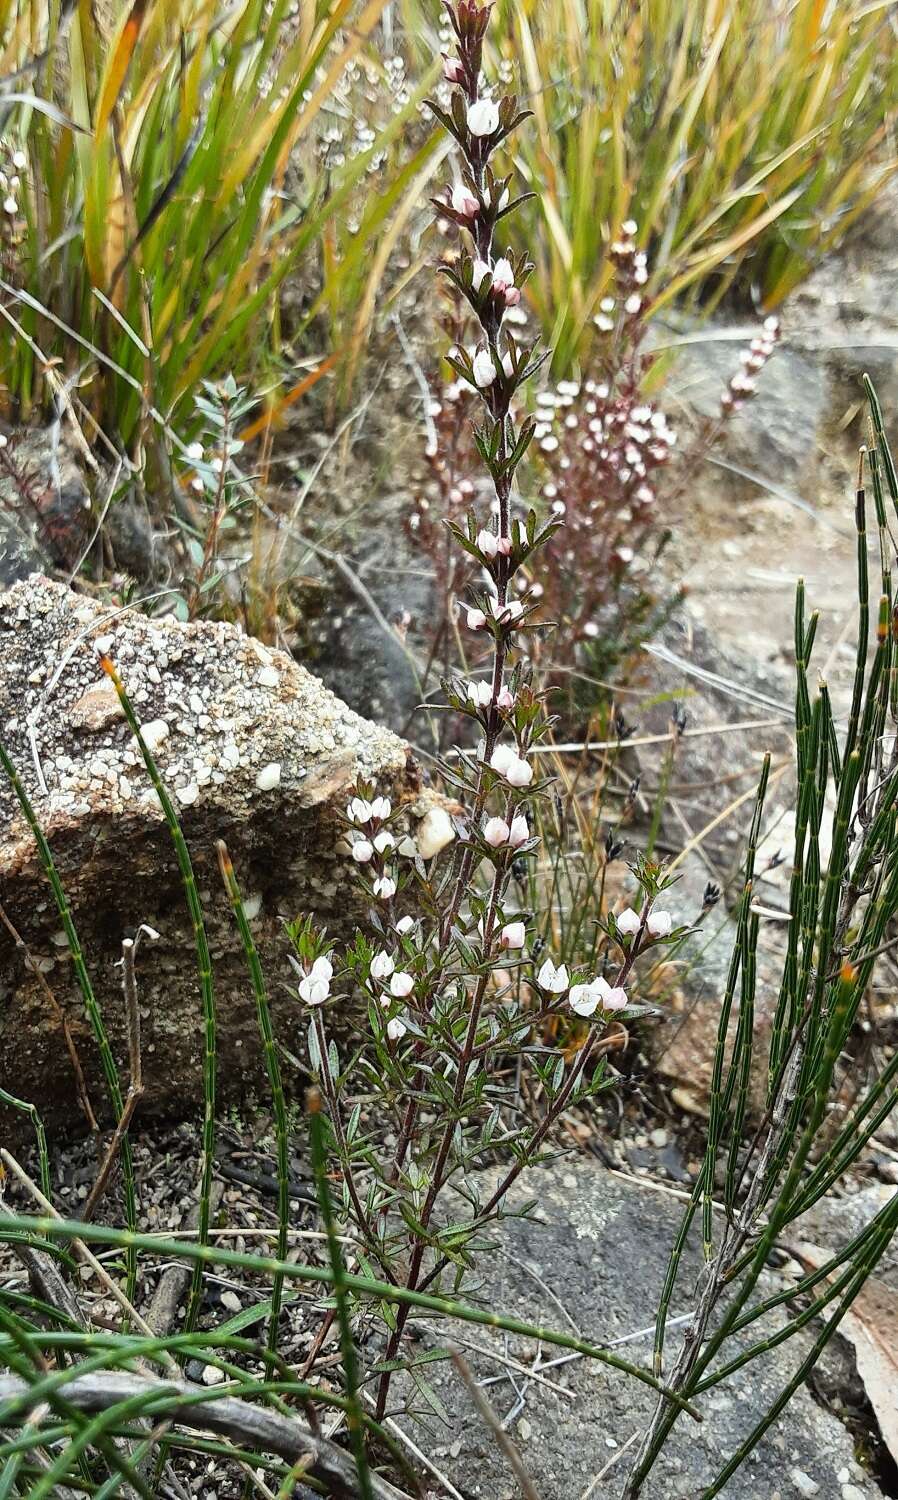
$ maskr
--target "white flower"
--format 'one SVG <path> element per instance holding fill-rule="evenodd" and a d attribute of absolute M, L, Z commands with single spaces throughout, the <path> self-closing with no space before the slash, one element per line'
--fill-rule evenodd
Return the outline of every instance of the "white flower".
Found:
<path fill-rule="evenodd" d="M 390 899 L 396 893 L 396 883 L 391 877 L 385 876 L 381 876 L 373 882 L 373 891 L 375 895 L 384 900 Z"/>
<path fill-rule="evenodd" d="M 385 950 L 381 950 L 372 961 L 370 969 L 371 978 L 378 980 L 386 980 L 393 972 L 395 965 L 393 959 Z"/>
<path fill-rule="evenodd" d="M 518 848 L 528 840 L 530 836 L 527 820 L 524 815 L 518 814 L 513 818 L 509 833 L 509 841 L 513 848 Z"/>
<path fill-rule="evenodd" d="M 498 106 L 491 99 L 478 99 L 467 107 L 467 125 L 471 134 L 477 137 L 483 137 L 493 134 L 498 128 L 500 119 Z"/>
<path fill-rule="evenodd" d="M 414 920 L 410 915 L 406 915 L 395 924 L 397 932 L 403 935 L 409 932 L 415 925 Z"/>
<path fill-rule="evenodd" d="M 650 913 L 647 919 L 647 929 L 651 936 L 661 938 L 669 935 L 673 926 L 673 919 L 669 912 L 662 910 L 657 910 Z"/>
<path fill-rule="evenodd" d="M 202 443 L 197 441 L 190 444 L 186 449 L 186 457 L 193 461 L 201 461 L 204 456 L 204 451 Z"/>
<path fill-rule="evenodd" d="M 320 1005 L 328 998 L 333 970 L 330 962 L 327 958 L 321 957 L 314 961 L 309 974 L 300 981 L 299 988 L 299 994 L 303 1001 L 310 1005 Z"/>
<path fill-rule="evenodd" d="M 556 968 L 551 959 L 546 959 L 537 973 L 536 980 L 538 987 L 552 994 L 562 994 L 568 989 L 569 979 L 567 967 L 563 964 Z"/>
<path fill-rule="evenodd" d="M 374 850 L 370 841 L 363 838 L 355 841 L 351 847 L 352 858 L 358 863 L 362 864 L 368 862 L 372 859 Z"/>
<path fill-rule="evenodd" d="M 492 684 L 485 681 L 476 682 L 472 681 L 467 684 L 466 697 L 473 707 L 477 708 L 489 706 L 492 701 Z"/>
<path fill-rule="evenodd" d="M 518 920 L 504 926 L 501 931 L 500 938 L 500 945 L 505 948 L 523 948 L 525 940 L 525 922 Z"/>
<path fill-rule="evenodd" d="M 472 266 L 472 287 L 474 291 L 479 291 L 485 279 L 491 278 L 491 271 L 489 263 L 479 258 L 474 258 Z"/>
<path fill-rule="evenodd" d="M 347 809 L 347 816 L 350 821 L 365 825 L 372 817 L 372 804 L 366 800 L 355 796 L 350 802 Z"/>
<path fill-rule="evenodd" d="M 502 368 L 506 379 L 512 379 L 515 374 L 515 365 L 513 356 L 510 350 L 507 350 L 502 357 Z"/>
<path fill-rule="evenodd" d="M 7 214 L 11 215 L 15 215 L 18 209 L 18 204 L 15 198 L 10 195 L 5 198 L 3 206 Z"/>
<path fill-rule="evenodd" d="M 508 842 L 510 830 L 508 824 L 502 819 L 498 817 L 491 817 L 483 827 L 483 836 L 486 843 L 492 847 L 497 848 Z"/>
<path fill-rule="evenodd" d="M 451 205 L 455 212 L 466 218 L 473 218 L 479 212 L 479 205 L 477 199 L 466 186 L 460 184 L 454 187 L 451 192 Z"/>
<path fill-rule="evenodd" d="M 588 983 L 580 983 L 571 987 L 568 997 L 569 1003 L 573 1011 L 579 1016 L 588 1017 L 594 1013 L 600 1003 L 600 996 L 595 981 Z"/>
<path fill-rule="evenodd" d="M 638 932 L 641 926 L 641 920 L 639 916 L 633 909 L 628 907 L 615 918 L 617 931 L 623 935 L 632 935 Z"/>
<path fill-rule="evenodd" d="M 467 608 L 467 625 L 470 630 L 479 630 L 484 628 L 486 624 L 486 615 L 480 608 Z"/>
<path fill-rule="evenodd" d="M 414 977 L 406 971 L 399 970 L 393 973 L 389 986 L 391 994 L 396 998 L 404 998 L 411 992 L 414 986 Z"/>
<path fill-rule="evenodd" d="M 371 817 L 383 820 L 387 819 L 390 815 L 392 808 L 390 800 L 386 797 L 378 796 L 370 804 Z"/>
<path fill-rule="evenodd" d="M 478 349 L 473 358 L 472 365 L 472 373 L 475 386 L 479 389 L 488 388 L 494 381 L 496 377 L 496 370 L 491 352 L 487 349 Z"/>
<path fill-rule="evenodd" d="M 386 1029 L 388 1038 L 392 1041 L 398 1041 L 407 1033 L 407 1027 L 400 1017 L 395 1017 L 388 1021 Z"/>
<path fill-rule="evenodd" d="M 384 854 L 394 847 L 396 842 L 395 838 L 386 830 L 381 830 L 376 836 L 373 841 L 373 847 L 379 853 Z"/>
<path fill-rule="evenodd" d="M 28 163 L 26 154 L 22 150 L 17 150 L 12 157 L 13 165 L 17 171 L 21 171 L 25 169 Z M 772 323 L 778 325 L 778 320 L 774 319 L 768 319 L 766 323 Z"/>
<path fill-rule="evenodd" d="M 431 807 L 418 825 L 417 834 L 417 845 L 420 856 L 425 860 L 431 859 L 455 839 L 455 829 L 447 811 L 441 807 Z"/>

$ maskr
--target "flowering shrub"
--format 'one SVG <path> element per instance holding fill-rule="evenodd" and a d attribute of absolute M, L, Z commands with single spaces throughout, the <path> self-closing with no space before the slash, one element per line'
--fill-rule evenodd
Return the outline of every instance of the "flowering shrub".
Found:
<path fill-rule="evenodd" d="M 674 507 L 730 416 L 755 394 L 757 378 L 780 337 L 778 319 L 768 318 L 741 356 L 739 368 L 722 393 L 718 416 L 700 424 L 683 452 L 664 407 L 646 392 L 655 357 L 647 346 L 649 303 L 644 290 L 648 274 L 646 254 L 637 248 L 637 224 L 627 220 L 609 251 L 615 277 L 594 318 L 597 334 L 589 373 L 582 381 L 564 380 L 536 392 L 533 439 L 528 458 L 542 501 L 541 520 L 562 524 L 547 535 L 537 571 L 525 559 L 514 576 L 514 591 L 540 607 L 540 616 L 559 627 L 545 640 L 532 633 L 529 649 L 539 663 L 543 684 L 563 688 L 567 718 L 588 718 L 596 705 L 595 683 L 626 670 L 642 640 L 655 631 L 679 596 L 660 585 L 657 564 L 669 536 Z M 455 367 L 455 378 L 433 394 L 426 457 L 430 474 L 406 523 L 410 537 L 428 556 L 435 574 L 435 594 L 443 605 L 432 632 L 432 656 L 448 668 L 455 644 L 450 626 L 456 598 L 476 568 L 477 556 L 459 557 L 444 523 L 461 524 L 475 494 L 476 449 L 471 427 L 479 376 L 490 374 L 483 352 L 474 350 L 471 380 Z M 508 333 L 515 347 L 525 325 L 510 260 L 504 256 L 494 269 L 515 322 Z M 453 271 L 454 297 L 443 325 L 457 347 L 462 346 L 468 322 L 461 283 Z M 437 206 L 446 225 L 463 225 L 473 197 L 459 184 Z M 487 273 L 477 257 L 471 266 L 472 287 Z"/>
<path fill-rule="evenodd" d="M 500 1215 L 507 1191 L 524 1167 L 538 1159 L 558 1114 L 604 1088 L 603 1054 L 622 1040 L 619 1020 L 631 1010 L 626 986 L 638 958 L 656 944 L 677 940 L 672 918 L 654 904 L 664 883 L 656 870 L 641 869 L 641 910 L 608 918 L 604 972 L 582 971 L 527 947 L 532 918 L 517 908 L 512 872 L 537 855 L 533 808 L 550 790 L 532 753 L 552 726 L 526 661 L 525 645 L 538 607 L 537 558 L 559 527 L 521 509 L 514 494 L 514 476 L 538 428 L 535 418 L 515 412 L 521 390 L 546 357 L 533 345 L 511 338 L 505 325 L 506 310 L 516 306 L 530 270 L 527 260 L 496 253 L 496 228 L 515 207 L 509 181 L 493 169 L 494 153 L 524 118 L 513 97 L 492 98 L 479 72 L 488 11 L 473 0 L 459 0 L 449 9 L 457 48 L 444 61 L 444 75 L 454 86 L 450 107 L 431 106 L 460 149 L 460 178 L 439 202 L 439 212 L 461 224 L 471 244 L 444 272 L 472 312 L 477 336 L 451 349 L 449 362 L 476 402 L 474 441 L 489 480 L 491 499 L 448 523 L 453 540 L 479 571 L 464 608 L 466 630 L 488 645 L 488 669 L 482 677 L 444 679 L 442 691 L 455 713 L 470 720 L 476 745 L 443 769 L 465 811 L 456 817 L 435 806 L 412 840 L 386 798 L 361 785 L 346 810 L 346 848 L 373 911 L 370 930 L 341 958 L 307 921 L 293 929 L 299 998 L 310 1011 L 310 1055 L 326 1100 L 333 1170 L 343 1181 L 343 1211 L 383 1274 L 417 1291 L 464 1278 L 485 1225 Z M 365 993 L 371 1036 L 347 1080 L 327 1026 L 328 1003 L 355 985 Z M 535 1026 L 564 1013 L 590 1021 L 588 1035 L 572 1057 L 529 1043 Z M 522 1123 L 501 1075 L 509 1056 L 519 1055 L 540 1086 L 542 1117 Z M 378 1116 L 393 1119 L 396 1139 L 388 1151 L 360 1131 L 358 1106 L 344 1119 L 358 1074 L 378 1100 Z M 401 1305 L 388 1327 L 376 1411 L 383 1416 L 409 1310 Z M 472 1173 L 500 1143 L 510 1158 L 499 1184 L 484 1202 Z M 469 1211 L 446 1226 L 444 1202 L 450 1186 L 462 1195 Z M 519 589 L 521 574 L 535 581 Z"/>

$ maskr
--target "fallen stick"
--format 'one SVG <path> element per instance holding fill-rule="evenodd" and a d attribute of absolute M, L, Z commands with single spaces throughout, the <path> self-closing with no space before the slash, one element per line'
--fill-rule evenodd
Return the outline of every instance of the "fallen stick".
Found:
<path fill-rule="evenodd" d="M 236 1397 L 223 1396 L 180 1405 L 170 1414 L 178 1426 L 216 1434 L 276 1455 L 293 1465 L 306 1455 L 311 1458 L 307 1473 L 328 1487 L 326 1492 L 338 1500 L 359 1500 L 355 1464 L 347 1452 L 298 1421 Z M 138 1397 L 182 1397 L 195 1389 L 199 1398 L 201 1390 L 181 1381 L 150 1377 L 123 1371 L 94 1371 L 67 1379 L 64 1389 L 65 1400 L 82 1412 L 94 1414 Z M 29 1383 L 18 1376 L 0 1376 L 0 1404 L 19 1400 L 29 1392 Z M 371 1483 L 374 1500 L 410 1500 L 407 1494 L 372 1472 Z"/>

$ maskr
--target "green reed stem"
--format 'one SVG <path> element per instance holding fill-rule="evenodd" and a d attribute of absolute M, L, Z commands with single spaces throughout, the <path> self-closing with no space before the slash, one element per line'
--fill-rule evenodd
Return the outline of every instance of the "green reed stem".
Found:
<path fill-rule="evenodd" d="M 361 1404 L 359 1396 L 360 1380 L 358 1361 L 353 1337 L 346 1274 L 331 1201 L 327 1177 L 327 1151 L 319 1090 L 312 1088 L 307 1096 L 312 1162 L 321 1213 L 326 1235 L 348 1403 L 346 1409 L 347 1423 L 358 1476 L 361 1500 L 373 1500 L 371 1477 L 366 1454 Z"/>

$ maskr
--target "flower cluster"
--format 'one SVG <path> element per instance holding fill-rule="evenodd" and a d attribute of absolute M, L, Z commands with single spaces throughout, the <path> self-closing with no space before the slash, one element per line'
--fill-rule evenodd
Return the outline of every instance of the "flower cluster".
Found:
<path fill-rule="evenodd" d="M 397 840 L 387 825 L 392 813 L 392 805 L 388 798 L 379 795 L 369 799 L 360 795 L 352 798 L 346 810 L 346 817 L 352 831 L 348 840 L 351 856 L 357 865 L 370 866 L 371 888 L 373 895 L 382 901 L 390 901 L 398 889 L 394 866 L 394 852 L 397 847 Z"/>
<path fill-rule="evenodd" d="M 751 341 L 749 347 L 740 354 L 740 369 L 734 373 L 720 399 L 721 411 L 724 416 L 739 411 L 743 405 L 755 395 L 757 390 L 757 377 L 773 353 L 781 333 L 781 326 L 778 317 L 770 316 L 765 319 L 761 330 Z"/>

